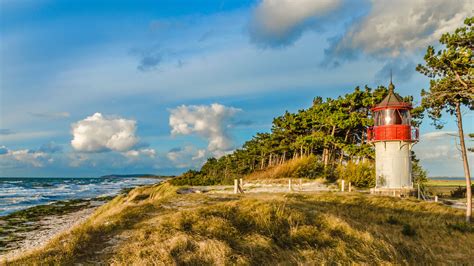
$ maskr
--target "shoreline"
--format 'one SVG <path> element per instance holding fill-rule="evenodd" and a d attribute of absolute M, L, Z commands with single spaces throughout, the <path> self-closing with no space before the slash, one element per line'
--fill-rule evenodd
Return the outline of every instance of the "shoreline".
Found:
<path fill-rule="evenodd" d="M 87 219 L 96 209 L 115 197 L 116 196 L 110 196 L 106 197 L 100 197 L 89 199 L 78 199 L 53 202 L 53 203 L 34 206 L 26 209 L 16 211 L 5 216 L 0 216 L 0 260 L 9 259 L 24 252 L 43 246 L 60 233 Z M 124 194 L 122 192 L 116 195 Z"/>
<path fill-rule="evenodd" d="M 0 254 L 0 261 L 11 260 L 22 254 L 38 249 L 46 245 L 54 238 L 60 234 L 83 222 L 89 218 L 99 206 L 100 206 L 106 203 L 104 202 L 99 205 L 87 208 L 61 215 L 46 216 L 36 222 L 35 221 L 36 227 L 30 231 L 18 233 L 23 238 L 20 240 L 8 243 L 11 249 L 9 249 L 5 252 Z"/>
<path fill-rule="evenodd" d="M 109 196 L 100 196 L 93 198 L 86 198 L 63 200 L 38 205 L 15 211 L 4 216 L 0 216 L 0 261 L 10 260 L 21 254 L 43 247 L 55 237 L 77 225 L 83 222 L 92 215 L 97 208 L 105 204 L 119 195 L 124 195 L 135 188 L 148 186 L 153 184 L 144 184 L 136 186 L 123 188 L 116 194 Z M 161 183 L 161 181 L 154 184 Z"/>

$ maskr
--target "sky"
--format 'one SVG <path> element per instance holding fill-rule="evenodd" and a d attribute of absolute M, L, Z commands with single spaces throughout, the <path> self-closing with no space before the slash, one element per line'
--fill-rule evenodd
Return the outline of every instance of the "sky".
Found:
<path fill-rule="evenodd" d="M 199 168 L 208 157 L 219 157 L 239 147 L 258 132 L 270 131 L 272 117 L 310 107 L 314 96 L 335 97 L 350 92 L 357 86 L 375 87 L 388 84 L 391 69 L 397 92 L 402 95 L 414 95 L 416 105 L 420 103 L 420 90 L 429 88 L 429 79 L 415 71 L 416 64 L 423 62 L 423 55 L 428 45 L 439 47 L 438 39 L 442 34 L 461 26 L 464 19 L 472 14 L 474 3 L 470 0 L 331 0 L 153 0 L 133 1 L 111 0 L 0 0 L 0 176 L 96 176 L 113 173 L 135 173 L 178 174 L 190 168 Z M 413 148 L 430 176 L 463 176 L 454 117 L 444 115 L 445 127 L 437 131 L 426 117 L 420 129 L 422 139 Z M 474 132 L 474 114 L 466 109 L 463 116 L 465 132 Z M 474 164 L 472 152 L 469 160 Z"/>

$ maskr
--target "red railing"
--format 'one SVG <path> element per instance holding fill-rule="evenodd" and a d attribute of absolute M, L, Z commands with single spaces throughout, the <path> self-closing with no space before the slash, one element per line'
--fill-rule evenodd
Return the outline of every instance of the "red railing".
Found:
<path fill-rule="evenodd" d="M 418 128 L 413 128 L 408 125 L 386 125 L 388 126 L 383 126 L 369 127 L 367 130 L 367 136 L 368 142 L 372 142 L 390 140 L 413 141 L 418 141 L 419 135 Z"/>

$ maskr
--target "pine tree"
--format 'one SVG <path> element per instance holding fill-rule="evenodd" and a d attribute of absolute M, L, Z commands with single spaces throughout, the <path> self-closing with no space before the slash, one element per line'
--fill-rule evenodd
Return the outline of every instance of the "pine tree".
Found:
<path fill-rule="evenodd" d="M 465 19 L 465 26 L 460 28 L 456 29 L 454 33 L 444 33 L 440 39 L 440 43 L 446 47 L 436 52 L 434 46 L 429 46 L 424 59 L 426 65 L 418 65 L 417 71 L 431 78 L 429 91 L 422 90 L 422 104 L 438 128 L 442 128 L 443 124 L 439 122 L 443 112 L 447 112 L 451 115 L 456 115 L 461 151 L 466 182 L 466 194 L 467 200 L 466 221 L 470 223 L 472 214 L 472 196 L 470 174 L 467 153 L 464 136 L 461 107 L 465 106 L 474 111 L 474 89 L 473 85 L 474 67 L 474 34 L 473 29 L 474 17 Z"/>

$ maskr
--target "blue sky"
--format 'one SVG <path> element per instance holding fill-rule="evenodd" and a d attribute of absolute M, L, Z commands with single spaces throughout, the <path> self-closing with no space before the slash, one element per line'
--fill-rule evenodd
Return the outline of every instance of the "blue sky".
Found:
<path fill-rule="evenodd" d="M 199 167 L 207 156 L 219 156 L 239 146 L 257 132 L 268 131 L 273 117 L 283 113 L 309 107 L 314 96 L 333 97 L 352 91 L 355 86 L 387 85 L 389 69 L 393 69 L 396 88 L 401 95 L 414 95 L 418 103 L 420 88 L 427 88 L 428 80 L 413 69 L 421 62 L 427 45 L 437 45 L 440 34 L 458 27 L 473 8 L 471 1 L 387 1 L 310 0 L 214 1 L 171 0 L 167 1 L 102 1 L 0 0 L 0 176 L 94 176 L 103 174 L 132 172 L 176 174 L 190 167 Z M 435 130 L 426 118 L 421 128 L 422 140 L 414 149 L 431 176 L 462 176 L 462 166 L 456 146 L 454 119 L 447 116 L 444 130 Z M 473 114 L 466 109 L 464 117 L 466 132 L 473 132 Z"/>

